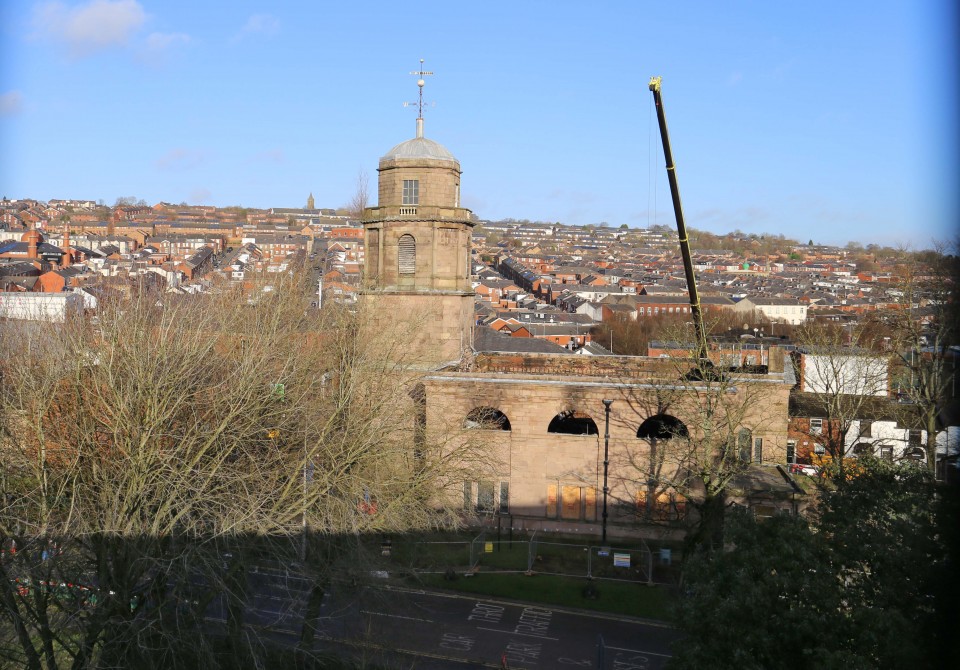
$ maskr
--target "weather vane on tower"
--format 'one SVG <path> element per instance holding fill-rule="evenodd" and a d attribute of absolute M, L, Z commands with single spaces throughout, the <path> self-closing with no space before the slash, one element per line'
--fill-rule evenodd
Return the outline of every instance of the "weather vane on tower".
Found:
<path fill-rule="evenodd" d="M 424 104 L 423 97 L 423 89 L 425 82 L 422 77 L 435 74 L 431 71 L 424 71 L 424 59 L 420 58 L 420 70 L 411 72 L 410 74 L 419 76 L 417 82 L 419 93 L 418 102 L 405 102 L 402 104 L 406 107 L 417 105 L 418 109 L 417 126 L 416 138 L 423 138 L 423 108 Z M 427 103 L 432 107 L 436 103 Z"/>

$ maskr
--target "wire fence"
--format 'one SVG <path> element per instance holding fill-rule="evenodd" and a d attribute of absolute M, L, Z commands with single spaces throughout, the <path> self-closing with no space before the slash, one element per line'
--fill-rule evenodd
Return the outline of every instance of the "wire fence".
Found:
<path fill-rule="evenodd" d="M 404 562 L 406 568 L 416 573 L 445 573 L 449 571 L 479 573 L 532 573 L 651 584 L 655 582 L 655 569 L 664 566 L 664 551 L 654 552 L 642 539 L 630 544 L 610 545 L 578 542 L 566 542 L 553 537 L 541 539 L 536 531 L 528 540 L 504 540 L 486 532 L 482 532 L 468 539 L 436 541 L 414 541 L 409 549 L 394 552 L 396 561 Z M 670 562 L 670 551 L 665 554 Z"/>

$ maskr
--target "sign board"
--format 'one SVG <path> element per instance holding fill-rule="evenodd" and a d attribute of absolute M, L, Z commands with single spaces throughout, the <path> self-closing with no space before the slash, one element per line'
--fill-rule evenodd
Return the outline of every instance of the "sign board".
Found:
<path fill-rule="evenodd" d="M 484 549 L 485 553 L 492 553 L 494 550 L 494 543 L 492 542 L 487 542 L 485 543 L 485 547 Z"/>
<path fill-rule="evenodd" d="M 614 567 L 630 567 L 630 553 L 620 553 L 614 552 Z"/>
<path fill-rule="evenodd" d="M 597 555 L 601 557 L 608 557 L 610 552 L 610 548 L 608 547 L 600 547 L 599 549 L 598 547 Z"/>

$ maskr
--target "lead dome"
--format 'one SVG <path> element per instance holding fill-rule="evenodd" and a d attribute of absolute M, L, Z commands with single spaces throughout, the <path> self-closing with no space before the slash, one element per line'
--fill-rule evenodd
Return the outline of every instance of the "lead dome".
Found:
<path fill-rule="evenodd" d="M 405 160 L 423 160 L 446 161 L 456 164 L 460 162 L 443 146 L 437 142 L 424 137 L 416 137 L 396 145 L 381 157 L 380 161 Z"/>

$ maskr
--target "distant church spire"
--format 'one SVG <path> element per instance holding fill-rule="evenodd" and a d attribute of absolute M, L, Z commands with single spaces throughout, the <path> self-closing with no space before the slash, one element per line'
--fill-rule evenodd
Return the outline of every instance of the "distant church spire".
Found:
<path fill-rule="evenodd" d="M 416 137 L 420 138 L 424 137 L 423 130 L 423 89 L 425 82 L 422 77 L 435 74 L 431 71 L 424 71 L 424 59 L 420 58 L 420 70 L 411 72 L 410 74 L 419 76 L 417 83 L 419 91 L 419 95 L 417 103 L 404 103 L 404 106 L 411 106 L 417 104 L 418 108 L 418 113 L 416 129 Z"/>
<path fill-rule="evenodd" d="M 311 192 L 308 197 L 306 208 L 307 210 L 311 210 L 315 209 L 315 202 L 313 194 Z"/>

